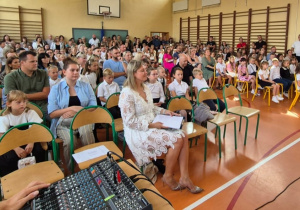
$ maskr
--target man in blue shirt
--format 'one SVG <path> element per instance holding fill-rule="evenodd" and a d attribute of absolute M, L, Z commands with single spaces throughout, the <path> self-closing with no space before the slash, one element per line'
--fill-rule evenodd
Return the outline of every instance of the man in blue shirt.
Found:
<path fill-rule="evenodd" d="M 103 70 L 107 68 L 110 68 L 114 73 L 114 82 L 116 82 L 119 86 L 121 91 L 124 82 L 126 79 L 126 74 L 125 70 L 123 66 L 123 63 L 119 60 L 120 56 L 120 52 L 118 48 L 117 47 L 113 47 L 110 51 L 112 59 L 106 60 L 103 65 Z"/>

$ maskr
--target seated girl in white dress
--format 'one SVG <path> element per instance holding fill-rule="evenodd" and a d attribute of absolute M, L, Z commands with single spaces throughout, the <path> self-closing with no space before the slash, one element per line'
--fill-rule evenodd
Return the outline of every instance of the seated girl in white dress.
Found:
<path fill-rule="evenodd" d="M 165 130 L 161 122 L 152 123 L 156 115 L 159 114 L 176 115 L 175 113 L 156 106 L 154 106 L 152 96 L 150 90 L 144 83 L 147 79 L 147 71 L 142 66 L 140 61 L 133 60 L 128 64 L 127 71 L 127 79 L 124 84 L 120 97 L 119 104 L 124 125 L 125 138 L 129 148 L 134 156 L 139 166 L 149 163 L 151 159 L 155 159 L 164 154 L 166 154 L 166 170 L 162 181 L 169 186 L 173 190 L 179 190 L 186 188 L 193 193 L 198 193 L 202 191 L 202 189 L 194 185 L 189 176 L 188 165 L 189 150 L 187 137 L 182 130 Z M 180 177 L 179 184 L 173 177 L 176 164 L 175 160 L 179 160 L 180 170 Z"/>

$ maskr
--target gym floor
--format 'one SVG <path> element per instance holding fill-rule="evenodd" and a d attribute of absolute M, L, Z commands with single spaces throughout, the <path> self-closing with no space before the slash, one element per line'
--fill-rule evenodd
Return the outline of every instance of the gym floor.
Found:
<path fill-rule="evenodd" d="M 242 93 L 243 106 L 259 109 L 261 114 L 259 123 L 258 138 L 255 139 L 256 116 L 250 117 L 248 130 L 247 145 L 244 147 L 245 121 L 243 118 L 241 130 L 239 133 L 237 124 L 237 140 L 238 146 L 236 151 L 234 148 L 234 134 L 233 123 L 228 125 L 225 139 L 222 138 L 222 156 L 219 160 L 218 142 L 214 135 L 215 129 L 208 125 L 209 131 L 208 135 L 207 156 L 207 161 L 204 163 L 204 135 L 199 139 L 197 146 L 193 140 L 193 145 L 190 149 L 189 158 L 189 170 L 191 178 L 195 184 L 204 189 L 204 192 L 194 195 L 187 190 L 177 191 L 171 191 L 167 186 L 163 186 L 160 172 L 158 175 L 158 179 L 154 186 L 172 203 L 175 209 L 248 209 L 255 209 L 270 201 L 288 185 L 300 176 L 300 169 L 298 161 L 300 160 L 300 143 L 300 128 L 299 123 L 300 105 L 299 101 L 292 110 L 287 111 L 293 99 L 286 99 L 278 104 L 271 102 L 271 106 L 267 106 L 267 99 L 263 99 L 263 96 L 257 96 L 252 103 L 252 94 L 249 93 L 249 99 Z M 300 180 L 293 184 L 280 196 L 275 201 L 264 207 L 264 209 L 298 209 L 300 206 Z M 126 148 L 125 158 L 130 158 L 134 160 L 128 148 Z M 175 178 L 179 180 L 179 167 L 177 167 L 175 173 Z M 216 90 L 217 95 L 222 99 L 222 90 Z M 228 106 L 234 106 L 236 102 L 230 102 Z"/>

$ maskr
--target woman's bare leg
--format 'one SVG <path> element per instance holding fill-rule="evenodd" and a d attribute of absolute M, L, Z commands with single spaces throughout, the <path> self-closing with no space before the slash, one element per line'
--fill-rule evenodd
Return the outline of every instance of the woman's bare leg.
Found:
<path fill-rule="evenodd" d="M 173 188 L 177 187 L 178 183 L 173 179 L 174 169 L 177 163 L 178 158 L 180 154 L 184 144 L 184 139 L 182 138 L 178 138 L 176 143 L 174 143 L 174 150 L 173 148 L 169 148 L 167 153 L 166 156 L 166 168 L 165 172 L 163 176 L 163 181 L 172 188 Z"/>

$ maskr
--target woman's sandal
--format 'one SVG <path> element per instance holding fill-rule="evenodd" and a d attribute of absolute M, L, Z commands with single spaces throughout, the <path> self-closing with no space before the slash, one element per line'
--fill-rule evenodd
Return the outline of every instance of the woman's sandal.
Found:
<path fill-rule="evenodd" d="M 196 194 L 200 193 L 205 190 L 197 186 L 195 186 L 194 189 L 191 190 L 189 187 L 186 187 L 191 193 Z"/>
<path fill-rule="evenodd" d="M 192 189 L 187 186 L 181 185 L 188 189 L 188 191 L 192 193 L 193 194 L 197 194 L 202 192 L 203 191 L 205 190 L 197 186 L 194 186 L 193 189 Z"/>
<path fill-rule="evenodd" d="M 177 186 L 172 188 L 172 187 L 167 184 L 165 181 L 164 177 L 162 177 L 163 187 L 165 183 L 167 185 L 168 185 L 170 189 L 173 191 L 180 191 L 178 190 L 182 191 L 180 190 L 187 188 L 182 186 L 181 187 L 180 183 L 177 183 Z"/>

